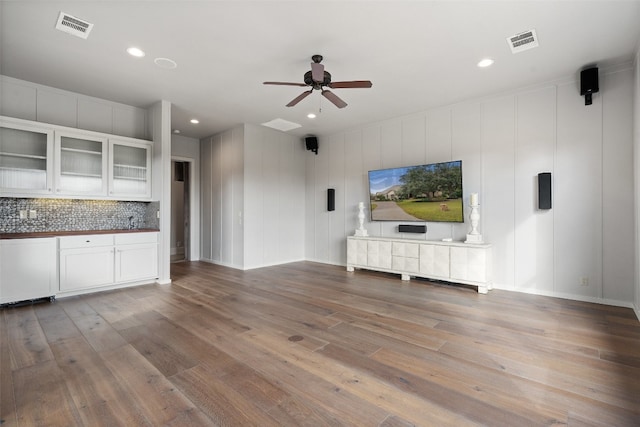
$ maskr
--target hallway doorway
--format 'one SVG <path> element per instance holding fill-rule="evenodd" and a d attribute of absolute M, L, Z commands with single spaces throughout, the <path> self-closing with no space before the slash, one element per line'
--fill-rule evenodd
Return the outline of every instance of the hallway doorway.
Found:
<path fill-rule="evenodd" d="M 178 262 L 186 260 L 190 260 L 190 218 L 191 208 L 190 191 L 192 164 L 188 161 L 172 160 L 171 199 L 171 262 Z"/>

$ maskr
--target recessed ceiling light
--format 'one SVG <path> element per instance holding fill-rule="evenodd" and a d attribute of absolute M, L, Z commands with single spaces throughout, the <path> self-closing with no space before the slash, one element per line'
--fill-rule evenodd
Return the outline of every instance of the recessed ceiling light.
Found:
<path fill-rule="evenodd" d="M 310 113 L 306 116 L 310 119 L 312 119 L 316 118 L 316 114 L 312 113 Z"/>
<path fill-rule="evenodd" d="M 127 52 L 131 55 L 135 57 L 144 57 L 145 55 L 145 53 L 140 49 L 136 47 L 131 47 L 127 49 Z"/>
<path fill-rule="evenodd" d="M 158 67 L 166 69 L 173 69 L 177 68 L 177 63 L 174 61 L 168 58 L 156 58 L 155 57 L 154 62 Z"/>
<path fill-rule="evenodd" d="M 483 68 L 491 66 L 494 62 L 495 61 L 489 58 L 484 58 L 486 59 L 482 59 L 477 65 L 478 67 Z"/>
<path fill-rule="evenodd" d="M 195 119 L 191 119 L 190 122 L 193 124 L 198 124 L 199 122 L 199 120 L 194 118 Z"/>

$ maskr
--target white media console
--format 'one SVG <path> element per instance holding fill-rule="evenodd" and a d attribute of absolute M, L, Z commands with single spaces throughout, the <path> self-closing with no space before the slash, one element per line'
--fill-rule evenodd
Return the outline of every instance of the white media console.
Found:
<path fill-rule="evenodd" d="M 409 280 L 411 276 L 427 278 L 469 285 L 477 286 L 478 292 L 483 294 L 492 289 L 491 268 L 491 244 L 468 244 L 459 242 L 430 241 L 376 237 L 370 237 L 348 236 L 347 241 L 347 271 L 351 272 L 358 268 L 400 274 L 402 280 Z"/>

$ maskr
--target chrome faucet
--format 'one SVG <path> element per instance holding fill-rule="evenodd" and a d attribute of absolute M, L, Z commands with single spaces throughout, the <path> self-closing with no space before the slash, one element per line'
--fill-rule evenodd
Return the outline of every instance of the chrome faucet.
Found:
<path fill-rule="evenodd" d="M 133 220 L 134 216 L 129 216 L 128 218 L 129 222 L 129 226 L 128 227 L 130 230 L 135 228 L 135 224 Z"/>

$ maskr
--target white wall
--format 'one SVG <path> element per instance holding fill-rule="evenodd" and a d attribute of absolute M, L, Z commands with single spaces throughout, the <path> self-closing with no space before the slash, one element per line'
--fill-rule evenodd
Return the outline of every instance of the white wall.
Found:
<path fill-rule="evenodd" d="M 201 140 L 202 234 L 202 259 L 208 261 L 237 268 L 248 269 L 300 260 L 304 260 L 304 190 L 304 150 L 300 139 L 281 132 L 258 126 L 246 124 L 229 131 Z"/>
<path fill-rule="evenodd" d="M 148 110 L 131 106 L 37 84 L 5 76 L 0 76 L 0 115 L 106 133 L 142 139 L 151 139 L 148 130 Z"/>
<path fill-rule="evenodd" d="M 173 134 L 172 139 L 172 146 L 171 148 L 172 158 L 184 161 L 189 161 L 191 169 L 190 192 L 191 209 L 190 214 L 190 260 L 200 260 L 200 228 L 201 224 L 200 219 L 200 176 L 200 141 L 196 139 Z"/>
<path fill-rule="evenodd" d="M 304 160 L 305 150 L 300 138 L 260 126 L 245 124 L 244 129 L 244 268 L 246 269 L 304 260 L 305 188 Z"/>
<path fill-rule="evenodd" d="M 244 150 L 244 128 L 240 126 L 201 140 L 201 187 L 202 191 L 201 204 L 201 259 L 206 261 L 241 269 L 244 265 L 244 242 L 242 220 L 241 214 L 244 209 L 244 166 L 243 162 Z"/>
<path fill-rule="evenodd" d="M 594 96 L 593 105 L 585 106 L 575 78 L 495 97 L 480 99 L 388 120 L 320 139 L 319 155 L 306 157 L 306 259 L 342 265 L 346 262 L 345 239 L 356 227 L 357 202 L 368 200 L 367 170 L 462 159 L 465 204 L 471 192 L 480 193 L 481 230 L 486 241 L 493 244 L 495 286 L 499 288 L 627 305 L 633 302 L 634 264 L 633 212 L 632 99 L 633 75 L 631 64 L 612 70 L 600 72 L 600 93 Z M 375 222 L 365 224 L 371 235 L 429 239 L 448 237 L 461 240 L 468 230 L 469 224 L 428 224 L 427 236 L 398 234 L 397 223 Z M 553 172 L 553 208 L 548 211 L 537 211 L 536 178 L 539 172 Z M 326 188 L 336 188 L 336 212 L 326 212 Z M 587 286 L 581 285 L 583 277 L 588 280 Z"/>

